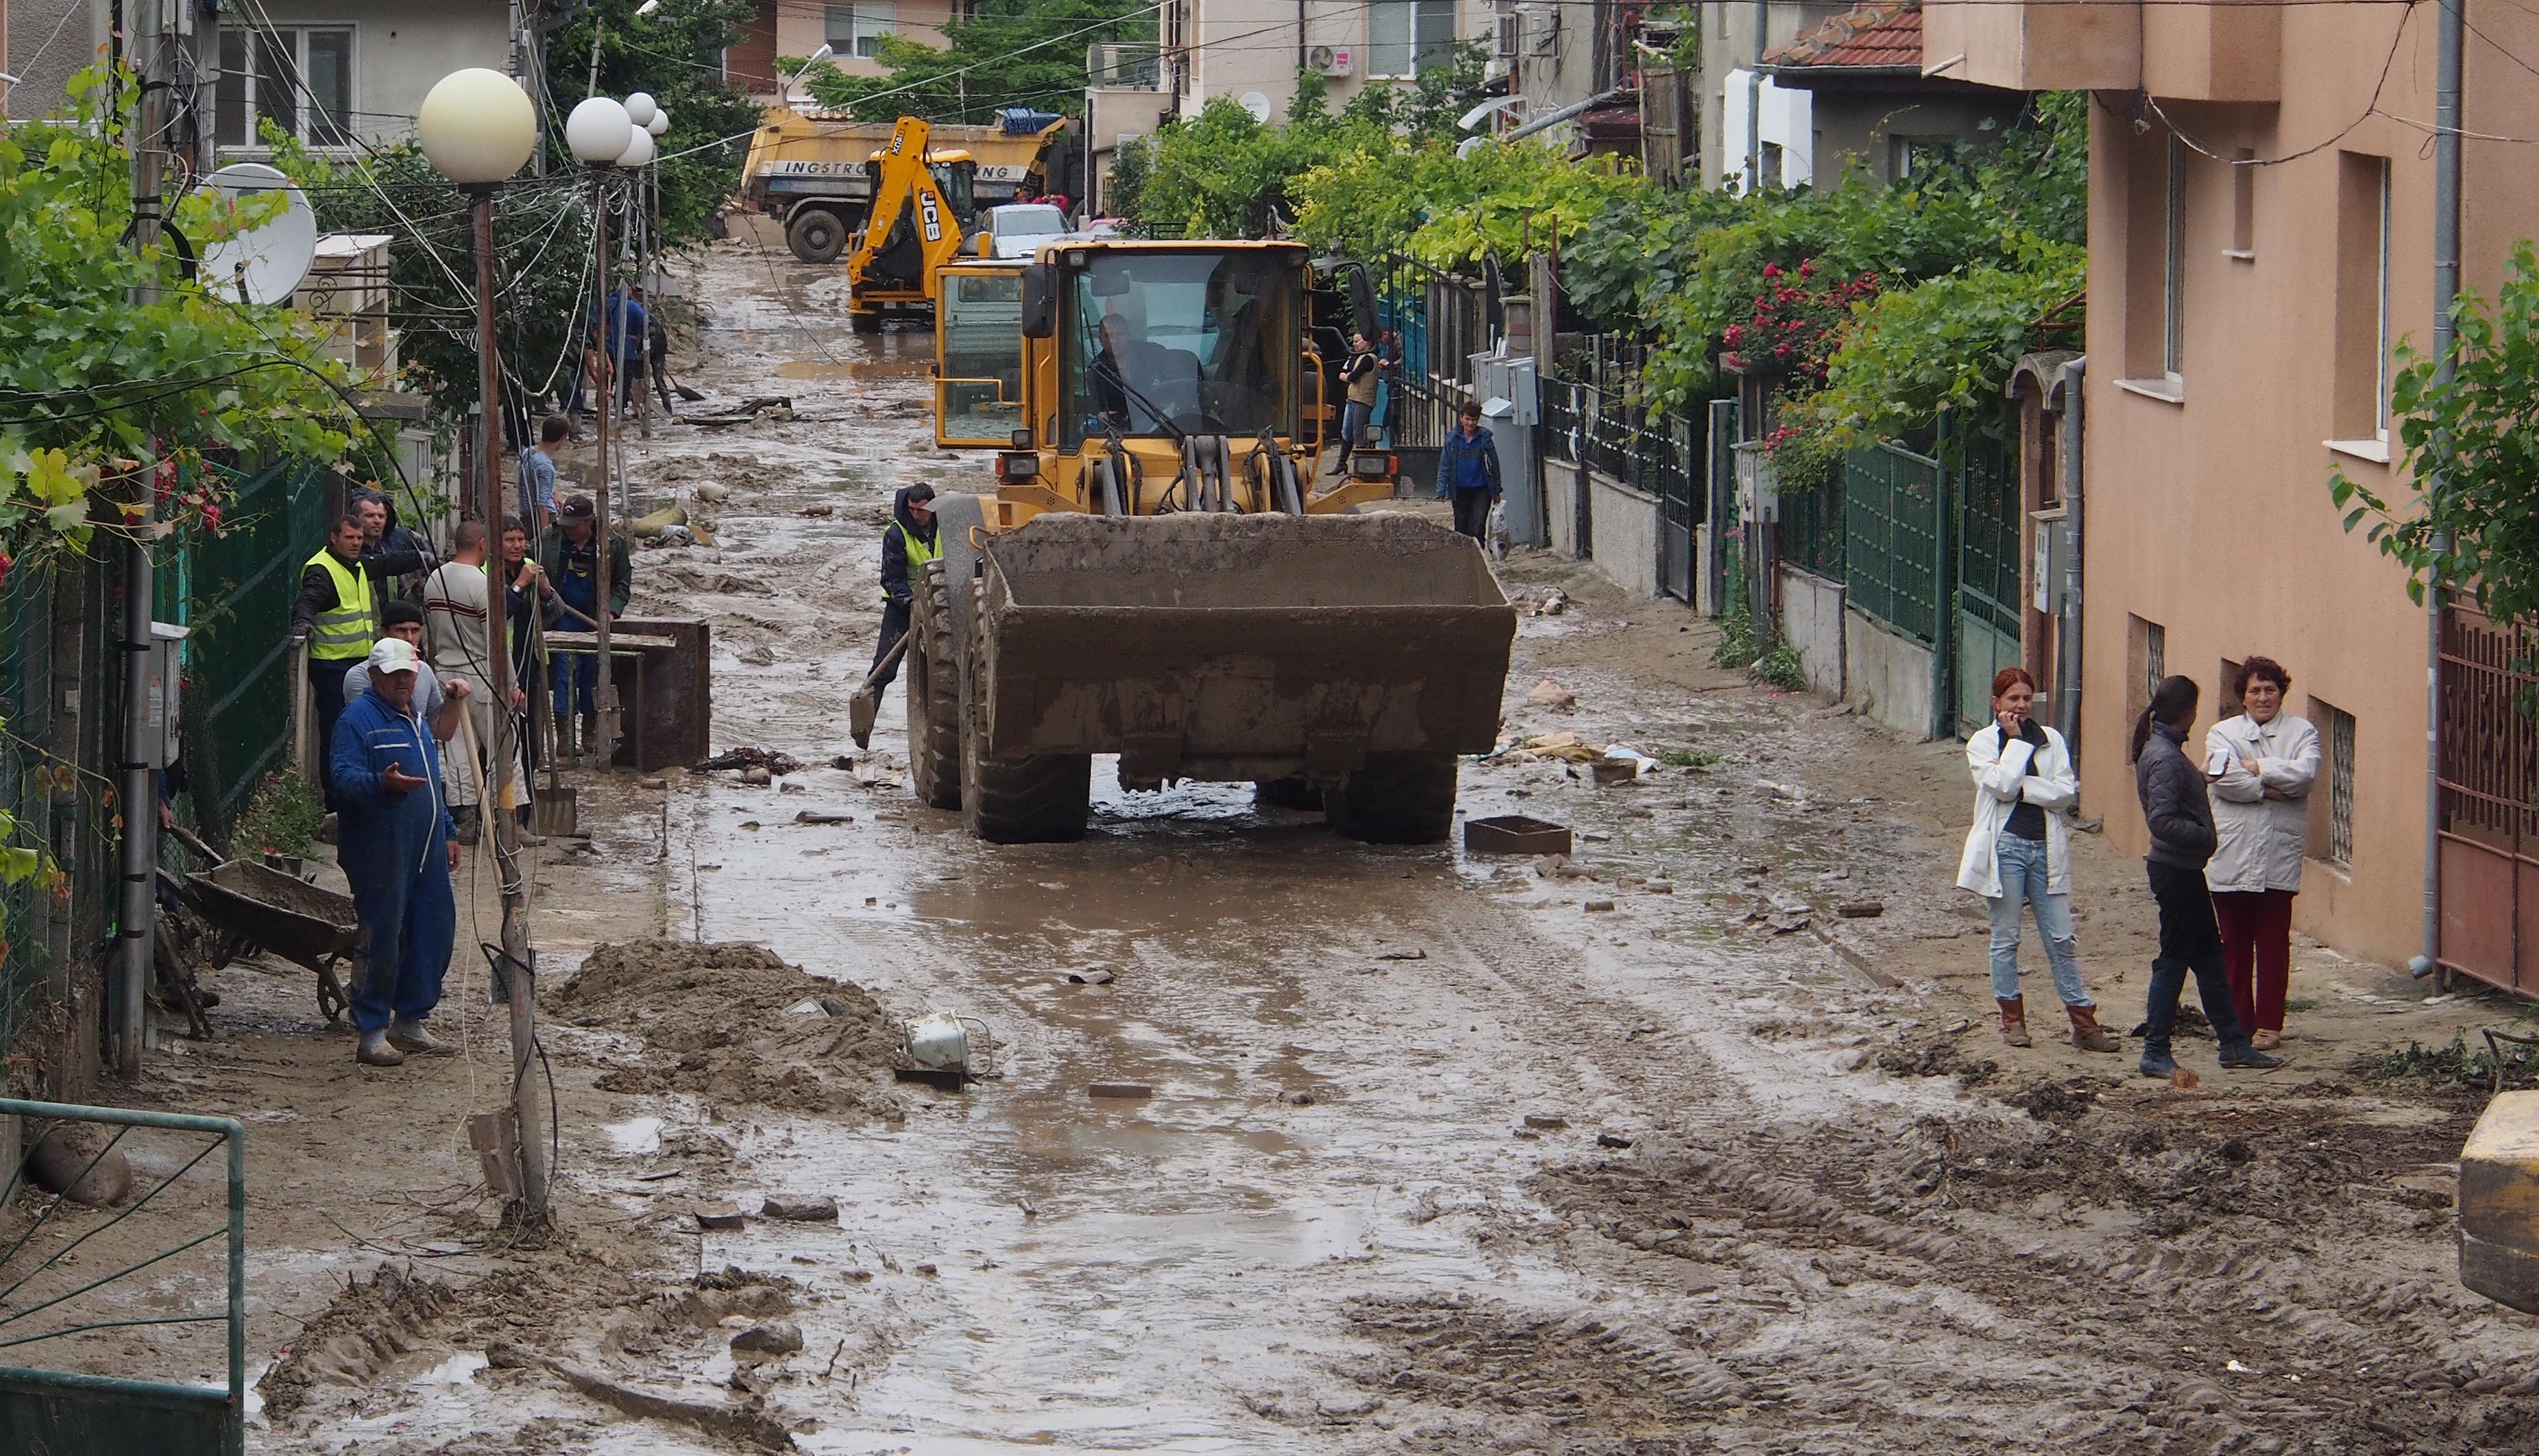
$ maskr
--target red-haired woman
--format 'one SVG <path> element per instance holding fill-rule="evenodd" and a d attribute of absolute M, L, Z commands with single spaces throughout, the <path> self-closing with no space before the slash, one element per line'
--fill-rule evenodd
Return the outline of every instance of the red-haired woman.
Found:
<path fill-rule="evenodd" d="M 2213 726 L 2206 740 L 2208 774 L 2218 772 L 2211 789 L 2218 844 L 2206 869 L 2237 1013 L 2259 1051 L 2281 1044 L 2289 974 L 2292 902 L 2298 892 L 2309 836 L 2306 799 L 2322 763 L 2319 737 L 2309 722 L 2282 711 L 2291 678 L 2279 661 L 2254 655 L 2243 662 L 2230 687 L 2242 712 Z"/>
<path fill-rule="evenodd" d="M 1965 841 L 1958 885 L 1985 897 L 1991 914 L 1991 975 L 2005 1039 L 2013 1046 L 2029 1046 L 2017 961 L 2024 908 L 2031 908 L 2045 945 L 2053 982 L 2070 1019 L 2072 1043 L 2083 1050 L 2118 1052 L 2122 1043 L 2097 1024 L 2094 1007 L 2081 981 L 2071 910 L 2068 831 L 2061 812 L 2077 798 L 2077 782 L 2063 738 L 2030 717 L 2036 685 L 2024 667 L 2002 668 L 1991 686 L 1995 722 L 1968 738 L 1965 755 L 1976 790 L 1972 825 Z"/>

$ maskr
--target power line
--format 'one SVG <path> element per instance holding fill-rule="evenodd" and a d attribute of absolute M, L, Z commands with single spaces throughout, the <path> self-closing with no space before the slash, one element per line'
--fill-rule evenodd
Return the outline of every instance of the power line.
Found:
<path fill-rule="evenodd" d="M 2347 3 L 2404 3 L 2409 8 L 2402 14 L 2366 107 L 2354 118 L 2322 141 L 2294 152 L 2267 158 L 2240 158 L 2225 156 L 2187 133 L 2161 105 L 2158 98 L 2145 91 L 2140 94 L 2145 106 L 2163 123 L 2176 140 L 2202 156 L 2236 167 L 2261 167 L 2276 166 L 2308 157 L 2336 145 L 2378 109 L 2378 104 L 2418 0 L 2347 0 Z M 2462 4 L 2465 0 L 2440 0 L 2440 3 Z M 2308 0 L 2289 0 L 2289 3 L 2308 3 Z"/>

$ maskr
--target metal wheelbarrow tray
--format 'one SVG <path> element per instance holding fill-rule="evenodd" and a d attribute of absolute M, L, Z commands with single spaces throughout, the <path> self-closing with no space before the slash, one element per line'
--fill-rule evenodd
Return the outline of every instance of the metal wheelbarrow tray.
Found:
<path fill-rule="evenodd" d="M 347 896 L 300 880 L 275 868 L 249 861 L 232 860 L 186 877 L 189 902 L 207 920 L 319 975 L 319 1008 L 331 1021 L 348 1002 L 333 967 L 353 949 L 359 932 L 354 902 Z"/>

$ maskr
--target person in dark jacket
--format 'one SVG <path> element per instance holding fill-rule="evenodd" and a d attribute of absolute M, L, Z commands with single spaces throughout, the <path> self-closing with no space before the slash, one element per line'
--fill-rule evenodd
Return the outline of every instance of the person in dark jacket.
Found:
<path fill-rule="evenodd" d="M 2178 1070 L 2171 1054 L 2171 1035 L 2188 972 L 2195 976 L 2200 1002 L 2221 1045 L 2220 1062 L 2224 1069 L 2263 1070 L 2281 1066 L 2281 1060 L 2253 1048 L 2249 1032 L 2238 1019 L 2204 868 L 2218 844 L 2204 771 L 2182 749 L 2196 718 L 2200 690 L 2190 677 L 2164 677 L 2134 728 L 2132 744 L 2138 791 L 2150 836 L 2146 869 L 2159 912 L 2159 948 L 2153 963 L 2140 1071 L 2146 1076 L 2168 1077 Z"/>
<path fill-rule="evenodd" d="M 1482 426 L 1480 405 L 1468 400 L 1461 408 L 1459 430 L 1450 433 L 1440 450 L 1436 490 L 1437 498 L 1452 502 L 1455 530 L 1478 541 L 1486 537 L 1490 507 L 1502 496 L 1500 465 L 1491 432 Z"/>
<path fill-rule="evenodd" d="M 576 494 L 561 504 L 556 526 L 541 534 L 538 550 L 539 566 L 563 609 L 561 627 L 574 631 L 595 631 L 598 615 L 598 553 L 595 510 L 591 497 Z M 578 742 L 587 751 L 597 740 L 595 685 L 598 671 L 591 657 L 572 656 L 555 659 L 551 670 L 559 746 L 565 741 L 565 728 L 579 725 Z M 613 528 L 608 534 L 608 572 L 607 614 L 612 623 L 624 614 L 631 596 L 631 557 L 624 533 Z"/>
<path fill-rule="evenodd" d="M 381 608 L 398 574 L 422 569 L 423 559 L 415 552 L 371 552 L 362 517 L 357 512 L 338 519 L 324 547 L 306 564 L 289 621 L 292 639 L 309 645 L 307 675 L 312 698 L 312 715 L 319 764 L 330 763 L 333 728 L 345 706 L 343 682 L 347 669 L 364 659 L 380 634 Z M 323 784 L 327 807 L 336 807 L 331 780 Z"/>
<path fill-rule="evenodd" d="M 936 491 L 928 482 L 919 482 L 900 490 L 894 498 L 892 522 L 883 532 L 880 577 L 885 598 L 884 616 L 873 664 L 881 669 L 873 684 L 876 696 L 896 678 L 899 663 L 883 661 L 910 627 L 915 580 L 922 576 L 926 565 L 940 555 L 937 525 L 932 505 Z"/>

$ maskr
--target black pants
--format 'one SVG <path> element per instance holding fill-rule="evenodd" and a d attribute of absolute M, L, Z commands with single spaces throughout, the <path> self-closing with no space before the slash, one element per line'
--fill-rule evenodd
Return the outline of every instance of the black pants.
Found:
<path fill-rule="evenodd" d="M 2201 869 L 2152 862 L 2147 865 L 2150 885 L 2159 909 L 2159 950 L 2153 964 L 2147 1010 L 2146 1052 L 2167 1050 L 2187 975 L 2192 972 L 2202 1005 L 2223 1048 L 2246 1046 L 2250 1036 L 2237 1020 L 2222 943 L 2207 882 Z"/>
<path fill-rule="evenodd" d="M 897 600 L 887 602 L 874 658 L 874 665 L 879 666 L 892 649 L 909 631 L 911 621 L 910 604 Z M 872 682 L 876 698 L 897 678 L 900 662 L 892 661 Z"/>
<path fill-rule="evenodd" d="M 1485 489 L 1457 489 L 1451 493 L 1455 530 L 1476 540 L 1486 541 L 1489 514 L 1495 498 Z"/>
<path fill-rule="evenodd" d="M 331 777 L 331 741 L 334 728 L 345 707 L 343 688 L 345 674 L 362 659 L 320 659 L 312 657 L 308 661 L 307 674 L 311 690 L 317 753 L 317 771 L 324 804 L 330 812 L 336 808 L 335 792 Z"/>

